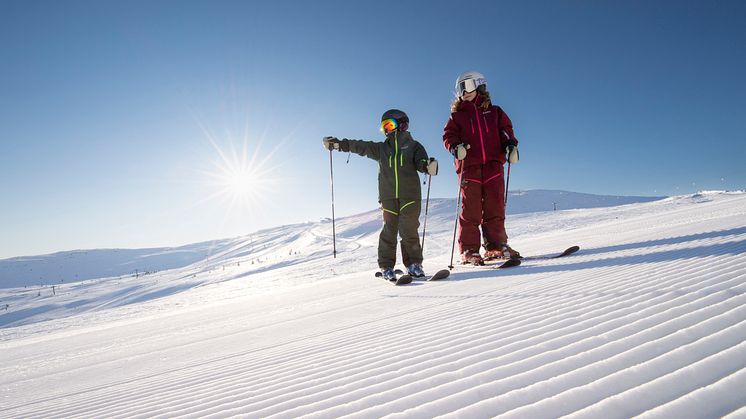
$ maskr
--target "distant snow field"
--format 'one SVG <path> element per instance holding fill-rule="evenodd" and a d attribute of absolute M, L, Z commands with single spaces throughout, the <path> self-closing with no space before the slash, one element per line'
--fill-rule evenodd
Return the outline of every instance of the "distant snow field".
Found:
<path fill-rule="evenodd" d="M 374 277 L 380 216 L 377 210 L 337 220 L 337 258 L 332 258 L 331 221 L 274 227 L 244 237 L 169 249 L 125 251 L 100 250 L 0 260 L 0 417 L 364 417 L 634 417 L 746 417 L 746 192 L 712 192 L 653 200 L 571 195 L 566 192 L 527 192 L 510 195 L 508 225 L 512 246 L 528 256 L 550 254 L 577 243 L 582 250 L 567 258 L 531 260 L 508 270 L 456 268 L 449 279 L 397 287 Z M 430 202 L 425 243 L 425 271 L 432 273 L 449 265 L 455 213 L 454 200 L 439 199 Z"/>

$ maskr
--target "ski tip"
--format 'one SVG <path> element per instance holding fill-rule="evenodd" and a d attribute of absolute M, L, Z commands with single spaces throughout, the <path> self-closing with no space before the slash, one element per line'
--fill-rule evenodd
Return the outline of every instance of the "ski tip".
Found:
<path fill-rule="evenodd" d="M 556 257 L 561 257 L 569 255 L 574 253 L 580 250 L 580 247 L 576 245 L 568 248 L 559 255 Z"/>
<path fill-rule="evenodd" d="M 431 277 L 427 280 L 430 281 L 434 281 L 441 280 L 446 278 L 450 275 L 450 271 L 445 269 L 437 272 Z"/>
<path fill-rule="evenodd" d="M 500 269 L 518 266 L 522 263 L 520 259 L 508 259 L 508 260 L 495 268 Z"/>
<path fill-rule="evenodd" d="M 413 281 L 413 277 L 407 274 L 398 277 L 394 284 L 398 286 L 401 285 L 405 285 L 410 283 Z"/>

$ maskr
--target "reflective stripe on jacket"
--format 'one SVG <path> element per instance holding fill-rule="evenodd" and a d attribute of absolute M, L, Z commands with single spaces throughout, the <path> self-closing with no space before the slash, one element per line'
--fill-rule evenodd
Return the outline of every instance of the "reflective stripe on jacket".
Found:
<path fill-rule="evenodd" d="M 506 163 L 505 146 L 504 142 L 510 139 L 515 139 L 511 120 L 499 106 L 492 106 L 484 110 L 479 106 L 481 98 L 479 96 L 475 102 L 461 102 L 458 111 L 452 113 L 444 128 L 443 141 L 445 149 L 450 152 L 451 148 L 460 143 L 469 145 L 466 157 L 463 161 L 457 161 L 457 172 L 462 165 L 470 166 L 479 164 L 483 165 L 491 161 L 498 161 L 502 164 Z"/>
<path fill-rule="evenodd" d="M 388 134 L 386 140 L 381 142 L 358 140 L 349 140 L 349 147 L 351 152 L 376 160 L 379 164 L 378 184 L 379 194 L 379 201 L 390 199 L 415 200 L 421 199 L 421 190 L 418 172 L 426 172 L 428 156 L 423 146 L 412 138 L 411 134 L 407 131 L 400 132 L 396 131 Z"/>

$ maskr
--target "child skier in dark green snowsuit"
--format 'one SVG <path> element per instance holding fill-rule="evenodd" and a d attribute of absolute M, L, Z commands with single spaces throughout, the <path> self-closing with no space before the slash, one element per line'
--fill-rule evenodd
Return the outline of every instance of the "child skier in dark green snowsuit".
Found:
<path fill-rule="evenodd" d="M 382 114 L 381 129 L 386 135 L 386 140 L 382 142 L 343 139 L 339 140 L 334 137 L 324 137 L 323 146 L 329 150 L 336 149 L 343 152 L 352 152 L 376 160 L 379 164 L 379 200 L 383 214 L 384 225 L 379 237 L 378 262 L 385 279 L 395 279 L 393 268 L 396 262 L 397 235 L 401 237 L 401 246 L 402 260 L 410 275 L 420 277 L 425 275 L 422 269 L 423 256 L 418 231 L 421 206 L 421 190 L 418 172 L 437 175 L 437 160 L 429 159 L 425 149 L 419 142 L 415 141 L 407 130 L 409 119 L 403 111 L 392 109 Z"/>

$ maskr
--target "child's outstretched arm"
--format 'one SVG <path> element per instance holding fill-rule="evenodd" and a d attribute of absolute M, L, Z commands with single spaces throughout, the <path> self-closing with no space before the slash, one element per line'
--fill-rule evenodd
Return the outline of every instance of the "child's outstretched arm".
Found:
<path fill-rule="evenodd" d="M 380 160 L 381 150 L 381 142 L 368 141 L 362 140 L 352 140 L 344 139 L 341 140 L 342 146 L 347 149 L 347 151 L 378 161 Z"/>
<path fill-rule="evenodd" d="M 351 152 L 379 161 L 381 153 L 380 148 L 382 143 L 373 141 L 355 140 L 350 140 L 345 138 L 341 140 L 335 137 L 328 136 L 323 138 L 322 143 L 323 147 L 329 150 L 337 150 L 341 152 Z"/>

